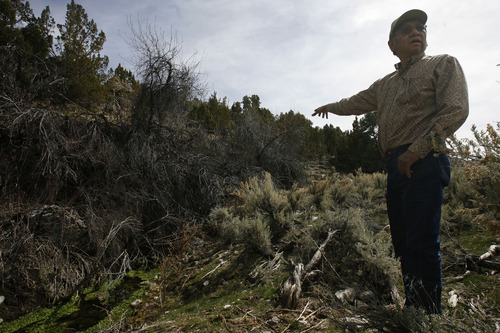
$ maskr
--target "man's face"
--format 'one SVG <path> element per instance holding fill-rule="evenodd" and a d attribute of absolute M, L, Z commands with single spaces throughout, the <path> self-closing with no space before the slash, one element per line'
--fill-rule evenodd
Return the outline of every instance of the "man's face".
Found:
<path fill-rule="evenodd" d="M 396 31 L 394 37 L 389 40 L 389 46 L 394 53 L 401 59 L 407 59 L 424 51 L 427 47 L 426 36 L 426 26 L 417 20 L 404 22 Z"/>

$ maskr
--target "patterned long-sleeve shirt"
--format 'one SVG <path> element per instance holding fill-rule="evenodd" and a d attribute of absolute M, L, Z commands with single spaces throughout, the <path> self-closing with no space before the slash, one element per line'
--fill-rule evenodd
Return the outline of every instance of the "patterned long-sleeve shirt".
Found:
<path fill-rule="evenodd" d="M 404 145 L 410 144 L 409 150 L 421 158 L 425 157 L 432 149 L 442 149 L 445 139 L 453 134 L 466 120 L 469 110 L 467 86 L 463 71 L 458 61 L 454 57 L 447 55 L 429 56 L 422 53 L 411 58 L 405 66 L 396 65 L 396 71 L 376 81 L 366 90 L 360 92 L 352 97 L 343 99 L 335 103 L 328 104 L 326 110 L 339 115 L 360 115 L 373 111 L 377 111 L 378 117 L 378 141 L 381 152 Z"/>

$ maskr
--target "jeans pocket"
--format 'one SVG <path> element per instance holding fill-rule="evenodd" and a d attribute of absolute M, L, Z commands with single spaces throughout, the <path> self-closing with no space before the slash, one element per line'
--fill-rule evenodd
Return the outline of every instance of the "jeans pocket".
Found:
<path fill-rule="evenodd" d="M 440 170 L 441 180 L 443 187 L 447 186 L 450 184 L 451 174 L 451 166 L 449 158 L 443 153 L 439 153 L 439 160 Z"/>

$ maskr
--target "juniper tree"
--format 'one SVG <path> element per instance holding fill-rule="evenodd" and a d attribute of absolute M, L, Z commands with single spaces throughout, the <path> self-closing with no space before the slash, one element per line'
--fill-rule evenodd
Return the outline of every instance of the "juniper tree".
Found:
<path fill-rule="evenodd" d="M 67 89 L 64 95 L 72 102 L 76 102 L 86 107 L 90 106 L 94 103 L 99 103 L 104 101 L 105 93 L 104 84 L 106 77 L 106 71 L 108 64 L 108 57 L 101 54 L 106 37 L 103 31 L 99 31 L 97 25 L 94 20 L 89 18 L 84 8 L 73 0 L 67 6 L 65 24 L 57 24 L 60 34 L 57 38 L 57 48 L 59 55 L 60 67 L 63 75 L 67 81 Z"/>

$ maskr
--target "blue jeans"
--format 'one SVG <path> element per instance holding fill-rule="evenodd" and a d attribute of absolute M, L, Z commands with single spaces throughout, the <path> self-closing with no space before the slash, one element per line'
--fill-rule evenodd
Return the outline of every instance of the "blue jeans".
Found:
<path fill-rule="evenodd" d="M 396 256 L 400 258 L 406 297 L 405 306 L 418 306 L 423 308 L 429 313 L 441 313 L 441 293 L 442 289 L 441 270 L 440 239 L 439 235 L 444 186 L 449 185 L 451 170 L 449 159 L 444 153 L 437 153 L 433 151 L 412 165 L 412 174 L 410 178 L 399 173 L 397 165 L 398 157 L 407 150 L 408 145 L 390 151 L 387 155 L 386 162 L 388 177 L 386 198 L 392 239 Z"/>

